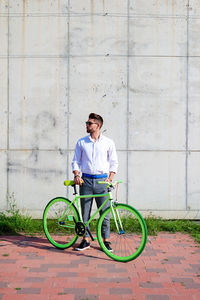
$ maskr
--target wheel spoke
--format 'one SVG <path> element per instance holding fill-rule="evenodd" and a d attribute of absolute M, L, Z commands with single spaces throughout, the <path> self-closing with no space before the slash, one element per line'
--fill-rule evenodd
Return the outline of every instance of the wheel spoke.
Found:
<path fill-rule="evenodd" d="M 55 247 L 63 249 L 72 246 L 75 242 L 78 237 L 75 232 L 75 227 L 73 217 L 78 221 L 79 219 L 79 215 L 75 207 L 71 203 L 68 199 L 64 198 L 55 198 L 49 202 L 45 209 L 43 217 L 43 221 L 44 229 L 46 235 L 48 239 Z M 68 210 L 69 204 L 71 206 L 69 212 Z M 70 217 L 68 218 L 68 214 Z M 67 215 L 66 213 L 67 210 Z"/>
<path fill-rule="evenodd" d="M 114 221 L 111 217 L 110 223 L 112 224 L 111 229 L 110 241 L 113 252 L 109 252 L 105 246 L 103 242 L 103 238 L 101 235 L 101 229 L 103 221 L 110 212 L 112 208 L 108 208 L 101 216 L 98 223 L 97 234 L 99 242 L 103 250 L 107 255 L 113 259 L 120 261 L 129 261 L 135 259 L 139 255 L 140 255 L 144 248 L 146 243 L 147 236 L 147 232 L 145 223 L 143 219 L 139 213 L 133 208 L 127 205 L 123 204 L 118 204 L 115 208 L 117 222 L 118 224 L 122 223 L 123 233 L 119 234 Z"/>

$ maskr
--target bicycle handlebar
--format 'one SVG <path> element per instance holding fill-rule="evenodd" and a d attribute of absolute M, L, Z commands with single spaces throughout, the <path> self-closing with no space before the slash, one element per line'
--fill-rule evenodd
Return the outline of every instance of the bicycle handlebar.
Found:
<path fill-rule="evenodd" d="M 119 181 L 112 182 L 110 183 L 106 181 L 98 181 L 98 184 L 106 184 L 108 188 L 109 187 L 114 187 L 116 184 L 121 183 L 122 183 L 122 180 L 117 180 Z M 74 181 L 72 180 L 65 180 L 64 183 L 65 186 L 74 186 Z"/>
<path fill-rule="evenodd" d="M 98 181 L 98 184 L 106 184 L 108 188 L 109 187 L 114 187 L 116 184 L 121 183 L 122 183 L 122 180 L 117 180 L 119 181 L 112 182 L 110 183 L 106 181 Z"/>

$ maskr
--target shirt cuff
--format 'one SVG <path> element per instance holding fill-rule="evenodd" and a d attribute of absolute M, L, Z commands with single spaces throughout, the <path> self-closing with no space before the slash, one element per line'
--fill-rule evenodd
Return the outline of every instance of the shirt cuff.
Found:
<path fill-rule="evenodd" d="M 78 170 L 79 172 L 80 170 L 79 165 L 75 162 L 73 163 L 72 164 L 72 171 Z"/>

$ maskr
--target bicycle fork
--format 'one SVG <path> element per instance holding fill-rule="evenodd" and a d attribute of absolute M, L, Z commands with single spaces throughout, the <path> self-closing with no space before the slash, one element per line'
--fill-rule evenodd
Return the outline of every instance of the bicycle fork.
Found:
<path fill-rule="evenodd" d="M 119 211 L 117 209 L 113 209 L 116 207 L 114 201 L 111 201 L 111 210 L 114 221 L 118 232 L 119 235 L 120 233 L 120 235 L 125 233 L 123 227 L 120 216 Z M 119 226 L 118 224 L 119 222 Z"/>

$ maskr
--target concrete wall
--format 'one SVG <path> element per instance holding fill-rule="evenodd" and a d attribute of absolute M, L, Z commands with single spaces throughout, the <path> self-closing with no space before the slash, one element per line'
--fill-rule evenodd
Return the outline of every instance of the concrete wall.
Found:
<path fill-rule="evenodd" d="M 119 157 L 120 166 L 117 177 L 123 180 L 119 193 L 119 199 L 134 206 L 144 214 L 150 214 L 170 218 L 200 218 L 200 200 L 200 37 L 200 0 L 194 0 L 46 0 L 0 0 L 0 7 L 0 163 L 0 209 L 7 209 L 9 200 L 6 194 L 13 195 L 19 208 L 25 208 L 35 217 L 40 216 L 47 202 L 55 196 L 71 195 L 62 184 L 65 179 L 71 178 L 71 161 L 76 140 L 85 134 L 85 122 L 90 112 L 101 113 L 105 120 L 105 134 L 115 141 Z"/>

